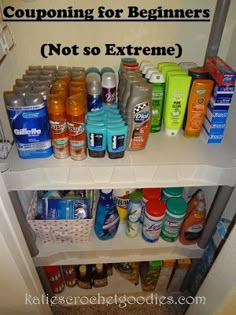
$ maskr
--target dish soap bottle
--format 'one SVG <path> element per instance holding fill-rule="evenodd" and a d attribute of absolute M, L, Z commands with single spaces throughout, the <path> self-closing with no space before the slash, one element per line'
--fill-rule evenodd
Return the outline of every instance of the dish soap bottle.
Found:
<path fill-rule="evenodd" d="M 205 224 L 206 215 L 205 204 L 203 201 L 199 201 L 199 202 L 186 218 L 182 226 L 181 232 L 179 237 L 179 241 L 183 244 L 186 245 L 190 245 L 195 244 L 200 237 L 200 236 Z"/>
<path fill-rule="evenodd" d="M 95 220 L 95 232 L 97 236 L 100 240 L 106 240 L 110 239 L 114 237 L 118 229 L 119 223 L 120 221 L 119 216 L 112 194 L 112 189 L 109 189 L 105 190 L 100 190 L 100 197 L 97 206 L 97 208 Z"/>

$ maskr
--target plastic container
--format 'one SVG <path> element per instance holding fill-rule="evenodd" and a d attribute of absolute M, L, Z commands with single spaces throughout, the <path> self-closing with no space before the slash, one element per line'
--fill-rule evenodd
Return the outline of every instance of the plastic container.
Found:
<path fill-rule="evenodd" d="M 128 134 L 127 145 L 128 143 L 127 150 L 139 150 L 144 149 L 147 143 L 150 131 L 151 117 L 151 100 L 152 88 L 149 84 L 145 83 L 134 83 L 131 89 L 131 93 L 127 105 L 127 114 L 126 121 L 129 128 Z"/>
<path fill-rule="evenodd" d="M 146 205 L 146 207 L 142 229 L 142 236 L 145 241 L 152 243 L 158 241 L 161 232 L 161 228 L 166 209 L 165 203 L 161 200 L 155 199 L 151 199 L 153 200 L 148 201 Z"/>
<path fill-rule="evenodd" d="M 115 189 L 114 192 L 114 199 L 119 215 L 120 219 L 120 223 L 126 223 L 127 215 L 128 212 L 127 211 L 129 200 L 129 196 L 133 191 L 134 193 L 135 189 L 128 188 L 124 188 L 122 189 Z"/>
<path fill-rule="evenodd" d="M 142 208 L 142 199 L 143 195 L 142 191 L 138 190 L 130 194 L 128 208 L 127 224 L 126 235 L 131 238 L 138 236 L 140 224 L 140 220 Z"/>
<path fill-rule="evenodd" d="M 87 84 L 87 107 L 88 111 L 96 111 L 101 110 L 102 106 L 102 96 L 101 91 L 102 93 L 101 81 L 96 80 L 89 78 L 88 77 Z"/>
<path fill-rule="evenodd" d="M 142 211 L 140 221 L 142 223 L 144 218 L 144 214 L 146 209 L 146 203 L 149 201 L 154 199 L 154 200 L 158 199 L 156 200 L 160 199 L 161 195 L 161 189 L 159 188 L 143 188 L 142 208 Z"/>
<path fill-rule="evenodd" d="M 77 275 L 76 266 L 74 265 L 63 265 L 62 267 L 65 283 L 67 287 L 72 287 L 76 286 L 77 282 Z"/>
<path fill-rule="evenodd" d="M 102 103 L 106 104 L 107 105 L 116 103 L 116 75 L 112 72 L 107 72 L 103 74 L 102 79 Z"/>
<path fill-rule="evenodd" d="M 161 261 L 150 261 L 152 262 L 147 262 L 141 263 L 140 272 L 141 276 L 141 280 L 142 286 L 143 291 L 149 291 L 147 292 L 154 291 L 155 291 L 156 287 L 159 277 L 161 269 L 162 263 Z"/>
<path fill-rule="evenodd" d="M 162 122 L 163 109 L 164 105 L 165 87 L 165 82 L 164 77 L 160 72 L 159 74 L 154 72 L 151 76 L 149 80 L 149 82 L 152 86 L 152 102 L 151 107 L 152 105 L 152 111 L 151 126 L 150 131 L 151 133 L 155 132 L 159 132 L 161 130 Z"/>
<path fill-rule="evenodd" d="M 70 157 L 75 160 L 82 160 L 86 158 L 87 154 L 86 136 L 85 125 L 85 107 L 84 100 L 85 96 L 82 92 L 81 94 L 70 96 L 66 101 L 66 109 L 67 121 L 69 136 Z"/>
<path fill-rule="evenodd" d="M 199 201 L 197 205 L 192 209 L 188 216 L 187 215 L 182 226 L 181 232 L 179 238 L 179 240 L 182 244 L 187 245 L 191 245 L 196 244 L 200 237 L 204 227 L 206 218 L 206 213 L 205 204 L 203 201 Z"/>
<path fill-rule="evenodd" d="M 62 95 L 48 95 L 47 99 L 48 105 L 47 107 L 49 119 L 51 134 L 52 143 L 54 155 L 56 158 L 63 159 L 69 157 L 69 138 L 67 126 L 65 99 Z"/>
<path fill-rule="evenodd" d="M 181 197 L 183 192 L 183 188 L 181 187 L 173 187 L 168 188 L 163 188 L 162 191 L 161 198 L 164 202 L 165 201 L 169 198 L 176 197 Z"/>
<path fill-rule="evenodd" d="M 191 212 L 197 205 L 200 201 L 204 202 L 205 204 L 205 196 L 203 190 L 199 189 L 200 190 L 197 190 L 191 198 L 188 203 L 188 207 L 186 215 L 187 217 Z"/>
<path fill-rule="evenodd" d="M 107 277 L 107 273 L 106 266 L 102 264 L 96 264 L 95 270 L 93 274 L 93 285 L 96 289 L 97 288 L 103 287 L 108 285 Z"/>
<path fill-rule="evenodd" d="M 166 202 L 166 212 L 162 227 L 161 234 L 162 239 L 166 240 L 164 241 L 172 242 L 176 241 L 179 235 L 181 227 L 185 217 L 187 209 L 187 204 L 183 198 L 179 198 L 173 197 L 174 198 L 169 198 Z"/>
<path fill-rule="evenodd" d="M 46 104 L 43 99 L 42 95 L 36 95 L 24 97 L 11 92 L 4 93 L 4 98 L 10 123 L 13 133 L 16 145 L 18 151 L 19 157 L 23 159 L 44 158 L 48 157 L 52 155 L 52 149 L 50 137 L 49 127 L 47 121 L 48 121 L 48 117 L 46 108 Z"/>
<path fill-rule="evenodd" d="M 91 289 L 92 287 L 92 273 L 91 266 L 81 265 L 80 265 L 78 270 L 78 274 L 77 278 L 78 278 L 77 282 L 79 287 L 83 289 Z"/>
<path fill-rule="evenodd" d="M 57 294 L 62 293 L 65 287 L 65 284 L 61 270 L 59 266 L 46 266 L 48 267 L 44 267 L 44 271 L 46 272 L 50 286 L 53 292 L 53 293 Z"/>
<path fill-rule="evenodd" d="M 98 202 L 97 207 L 95 222 L 95 226 L 94 226 L 97 237 L 101 240 L 106 240 L 111 239 L 116 235 L 119 225 L 119 215 L 114 201 L 113 199 L 112 192 L 111 188 L 106 190 L 101 190 L 100 193 L 100 197 Z"/>

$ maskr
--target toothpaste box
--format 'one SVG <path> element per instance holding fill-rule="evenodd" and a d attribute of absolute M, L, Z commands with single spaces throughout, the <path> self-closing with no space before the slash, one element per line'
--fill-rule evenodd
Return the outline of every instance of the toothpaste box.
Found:
<path fill-rule="evenodd" d="M 208 133 L 204 125 L 203 126 L 201 133 L 201 136 L 203 140 L 206 144 L 219 144 L 221 143 L 224 136 L 223 134 L 221 135 L 212 135 L 208 134 Z"/>
<path fill-rule="evenodd" d="M 216 56 L 217 57 L 207 57 L 206 59 L 206 63 L 205 65 L 211 75 L 218 85 L 225 85 L 230 86 L 235 85 L 236 77 L 236 73 L 227 63 L 223 61 L 220 57 Z"/>
<path fill-rule="evenodd" d="M 207 118 L 206 117 L 203 124 L 206 130 L 209 135 L 222 135 L 224 134 L 225 126 L 226 128 L 226 123 L 222 124 L 213 124 L 209 122 Z"/>
<path fill-rule="evenodd" d="M 228 95 L 226 94 L 233 95 L 235 90 L 235 86 L 228 86 L 220 85 L 216 84 L 214 87 L 213 92 L 214 96 L 218 94 L 223 94 Z"/>
<path fill-rule="evenodd" d="M 226 110 L 228 111 L 231 104 L 232 103 L 226 103 L 216 102 L 213 96 L 211 96 L 210 101 L 210 105 L 213 109 L 213 110 L 217 109 L 218 110 Z"/>
<path fill-rule="evenodd" d="M 221 94 L 212 95 L 212 98 L 215 103 L 227 104 L 231 104 L 233 96 L 233 94 L 223 94 L 219 93 Z"/>
<path fill-rule="evenodd" d="M 211 124 L 225 124 L 227 120 L 228 114 L 228 110 L 221 110 L 213 109 L 209 104 L 207 109 L 206 116 L 208 120 Z"/>

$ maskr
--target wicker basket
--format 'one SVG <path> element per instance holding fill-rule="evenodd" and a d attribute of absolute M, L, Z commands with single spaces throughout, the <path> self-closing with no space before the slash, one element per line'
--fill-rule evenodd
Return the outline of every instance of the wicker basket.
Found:
<path fill-rule="evenodd" d="M 37 239 L 44 243 L 53 243 L 57 242 L 64 243 L 85 243 L 89 241 L 89 239 L 92 227 L 93 227 L 94 219 L 88 219 L 66 220 L 36 220 L 35 218 L 37 214 L 37 192 L 35 192 L 31 201 L 28 211 L 27 216 L 27 220 L 29 224 L 33 230 L 35 234 Z"/>

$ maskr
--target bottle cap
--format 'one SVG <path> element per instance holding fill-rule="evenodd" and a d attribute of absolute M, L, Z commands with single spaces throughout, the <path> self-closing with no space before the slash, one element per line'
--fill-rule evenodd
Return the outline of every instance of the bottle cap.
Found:
<path fill-rule="evenodd" d="M 149 64 L 153 65 L 152 64 L 151 62 L 147 60 L 143 60 L 140 64 L 139 71 L 140 69 L 141 73 L 145 65 L 151 65 Z"/>
<path fill-rule="evenodd" d="M 87 88 L 88 94 L 93 95 L 100 95 L 101 93 L 101 89 L 102 89 L 101 85 L 101 81 L 96 80 L 94 81 L 88 81 L 87 86 Z"/>
<path fill-rule="evenodd" d="M 96 269 L 101 272 L 103 269 L 103 264 L 96 264 Z"/>
<path fill-rule="evenodd" d="M 178 216 L 182 216 L 186 213 L 187 209 L 187 204 L 183 198 L 179 197 L 175 197 L 167 199 L 166 203 L 166 207 L 168 211 L 172 213 L 174 215 Z"/>
<path fill-rule="evenodd" d="M 156 68 L 152 68 L 148 69 L 148 70 L 145 75 L 145 78 L 148 80 L 151 78 L 152 74 L 158 74 L 158 72 Z"/>
<path fill-rule="evenodd" d="M 150 261 L 149 265 L 152 267 L 161 267 L 162 265 L 162 261 L 158 260 L 156 261 Z"/>
<path fill-rule="evenodd" d="M 203 201 L 199 201 L 196 207 L 196 210 L 199 211 L 205 211 L 205 203 Z"/>
<path fill-rule="evenodd" d="M 109 88 L 117 87 L 116 86 L 116 77 L 114 73 L 112 72 L 107 72 L 103 74 L 102 79 L 102 87 Z"/>
<path fill-rule="evenodd" d="M 194 80 L 197 79 L 209 79 L 209 72 L 207 68 L 203 67 L 194 67 L 196 68 L 192 68 L 188 69 L 189 76 L 191 76 Z"/>
<path fill-rule="evenodd" d="M 150 77 L 149 82 L 152 83 L 165 83 L 164 75 L 162 73 L 154 72 Z"/>
<path fill-rule="evenodd" d="M 180 196 L 183 192 L 183 188 L 181 187 L 170 187 L 168 188 L 164 188 L 163 191 L 165 193 L 172 196 Z"/>
<path fill-rule="evenodd" d="M 91 72 L 87 74 L 86 79 L 87 84 L 89 81 L 100 81 L 100 79 L 101 79 L 99 74 L 95 72 Z"/>
<path fill-rule="evenodd" d="M 54 274 L 60 272 L 60 267 L 58 266 L 45 266 L 44 269 L 47 274 Z"/>
<path fill-rule="evenodd" d="M 137 190 L 133 192 L 130 194 L 130 195 L 129 199 L 133 201 L 137 201 L 142 199 L 143 196 L 143 192 L 141 190 Z"/>
<path fill-rule="evenodd" d="M 144 188 L 143 190 L 143 194 L 144 198 L 149 199 L 160 199 L 161 195 L 161 189 L 159 188 Z"/>
<path fill-rule="evenodd" d="M 86 268 L 87 270 L 86 265 L 81 265 L 79 268 L 79 272 L 85 274 L 86 272 Z"/>
<path fill-rule="evenodd" d="M 171 130 L 173 129 L 166 129 L 165 127 L 165 131 L 166 135 L 171 136 L 176 136 L 178 134 L 179 130 L 180 129 Z"/>
<path fill-rule="evenodd" d="M 174 267 L 176 263 L 176 260 L 165 260 L 163 261 L 162 262 L 162 266 L 165 267 Z"/>
<path fill-rule="evenodd" d="M 110 194 L 112 191 L 112 189 L 102 189 L 101 192 L 105 194 Z"/>
<path fill-rule="evenodd" d="M 155 69 L 156 70 L 155 66 L 151 63 L 144 65 L 143 69 L 142 70 L 142 74 L 145 75 L 149 69 Z"/>
<path fill-rule="evenodd" d="M 164 216 L 166 209 L 165 203 L 162 200 L 158 199 L 153 199 L 149 201 L 148 201 L 146 205 L 146 210 L 149 215 L 153 217 L 160 217 Z"/>

